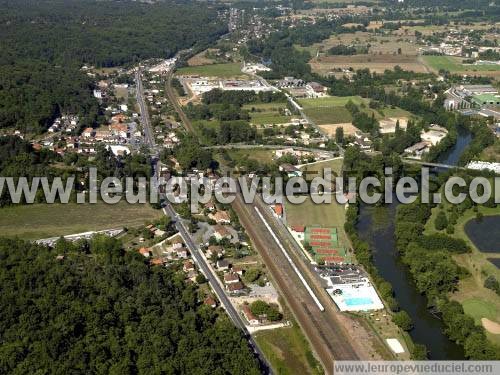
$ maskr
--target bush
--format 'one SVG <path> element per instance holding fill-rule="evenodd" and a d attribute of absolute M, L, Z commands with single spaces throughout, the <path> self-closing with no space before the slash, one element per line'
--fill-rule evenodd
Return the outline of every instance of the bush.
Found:
<path fill-rule="evenodd" d="M 397 312 L 393 315 L 392 320 L 397 326 L 406 331 L 412 330 L 413 326 L 412 320 L 411 318 L 406 311 L 402 310 L 402 311 Z"/>

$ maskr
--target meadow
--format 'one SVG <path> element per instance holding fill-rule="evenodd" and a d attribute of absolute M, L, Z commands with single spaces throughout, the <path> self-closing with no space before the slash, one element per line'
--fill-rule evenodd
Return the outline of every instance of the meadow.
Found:
<path fill-rule="evenodd" d="M 164 214 L 159 210 L 155 210 L 148 204 L 129 204 L 125 201 L 112 205 L 100 201 L 95 204 L 52 204 L 14 205 L 0 209 L 0 234 L 11 237 L 17 236 L 29 240 L 66 235 L 90 231 L 94 231 L 124 227 L 134 227 L 141 226 L 146 222 L 158 219 Z"/>

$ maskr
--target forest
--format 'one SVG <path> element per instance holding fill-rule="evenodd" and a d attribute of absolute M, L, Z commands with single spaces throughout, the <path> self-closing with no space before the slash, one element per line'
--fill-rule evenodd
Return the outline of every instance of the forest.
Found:
<path fill-rule="evenodd" d="M 119 240 L 101 236 L 91 240 L 72 243 L 60 240 L 53 249 L 14 239 L 0 239 L 0 282 L 2 286 L 0 324 L 2 343 L 0 347 L 0 373 L 55 373 L 161 374 L 260 374 L 259 367 L 245 339 L 226 316 L 199 301 L 196 286 L 185 284 L 183 273 L 162 267 L 149 265 L 141 255 L 124 251 Z"/>
<path fill-rule="evenodd" d="M 2 40 L 0 51 L 0 127 L 16 128 L 24 132 L 39 133 L 46 129 L 56 117 L 65 112 L 80 115 L 82 127 L 92 125 L 98 114 L 98 104 L 92 95 L 93 84 L 90 79 L 80 68 L 85 64 L 100 67 L 111 67 L 131 64 L 144 59 L 155 57 L 170 57 L 180 50 L 188 48 L 202 48 L 226 32 L 226 26 L 217 19 L 217 8 L 188 2 L 182 4 L 171 1 L 149 4 L 127 1 L 62 0 L 20 1 L 0 0 L 0 33 Z"/>

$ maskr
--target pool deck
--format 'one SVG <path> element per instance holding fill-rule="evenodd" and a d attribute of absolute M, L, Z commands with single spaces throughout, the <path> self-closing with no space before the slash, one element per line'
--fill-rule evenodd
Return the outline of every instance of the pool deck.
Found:
<path fill-rule="evenodd" d="M 362 311 L 379 310 L 385 308 L 375 289 L 368 280 L 361 283 L 349 284 L 331 284 L 326 290 L 341 311 Z M 339 290 L 343 293 L 340 294 L 334 292 Z"/>

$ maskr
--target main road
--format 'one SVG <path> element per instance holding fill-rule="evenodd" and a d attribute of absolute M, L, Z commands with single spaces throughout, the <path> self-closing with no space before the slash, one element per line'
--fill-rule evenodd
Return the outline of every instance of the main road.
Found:
<path fill-rule="evenodd" d="M 217 276 L 212 270 L 204 257 L 200 254 L 200 250 L 193 240 L 183 221 L 173 208 L 170 202 L 165 199 L 166 204 L 163 208 L 164 214 L 175 221 L 175 225 L 190 253 L 198 267 L 205 276 L 210 286 L 217 296 L 221 304 L 236 327 L 242 330 L 250 346 L 253 350 L 259 361 L 260 368 L 263 373 L 272 375 L 273 373 L 263 354 L 256 343 L 253 338 L 249 333 L 241 317 L 236 310 L 218 281 Z M 148 145 L 153 149 L 156 145 L 154 137 L 151 130 L 150 119 L 146 103 L 144 101 L 144 95 L 140 69 L 136 72 L 137 98 L 141 112 L 141 119 L 145 134 L 145 139 Z M 156 188 L 158 188 L 158 182 L 160 167 L 160 163 L 157 159 L 153 165 L 154 171 L 154 183 Z M 161 198 L 166 198 L 162 194 Z"/>
<path fill-rule="evenodd" d="M 205 258 L 201 255 L 200 250 L 193 240 L 183 221 L 175 211 L 170 203 L 167 203 L 163 210 L 166 215 L 175 221 L 176 227 L 195 262 L 208 281 L 208 282 L 212 289 L 216 294 L 221 304 L 224 308 L 230 318 L 237 327 L 242 330 L 249 344 L 253 349 L 260 362 L 261 370 L 266 374 L 272 374 L 272 371 L 263 354 L 258 347 L 252 336 L 249 333 L 242 319 L 221 286 L 217 278 L 218 277 L 209 266 Z"/>
<path fill-rule="evenodd" d="M 136 85 L 136 92 L 137 102 L 140 108 L 141 120 L 143 127 L 145 143 L 151 148 L 155 148 L 155 141 L 152 129 L 147 105 L 144 99 L 144 90 L 142 80 L 142 74 L 141 69 L 142 68 L 138 67 L 135 75 Z"/>

